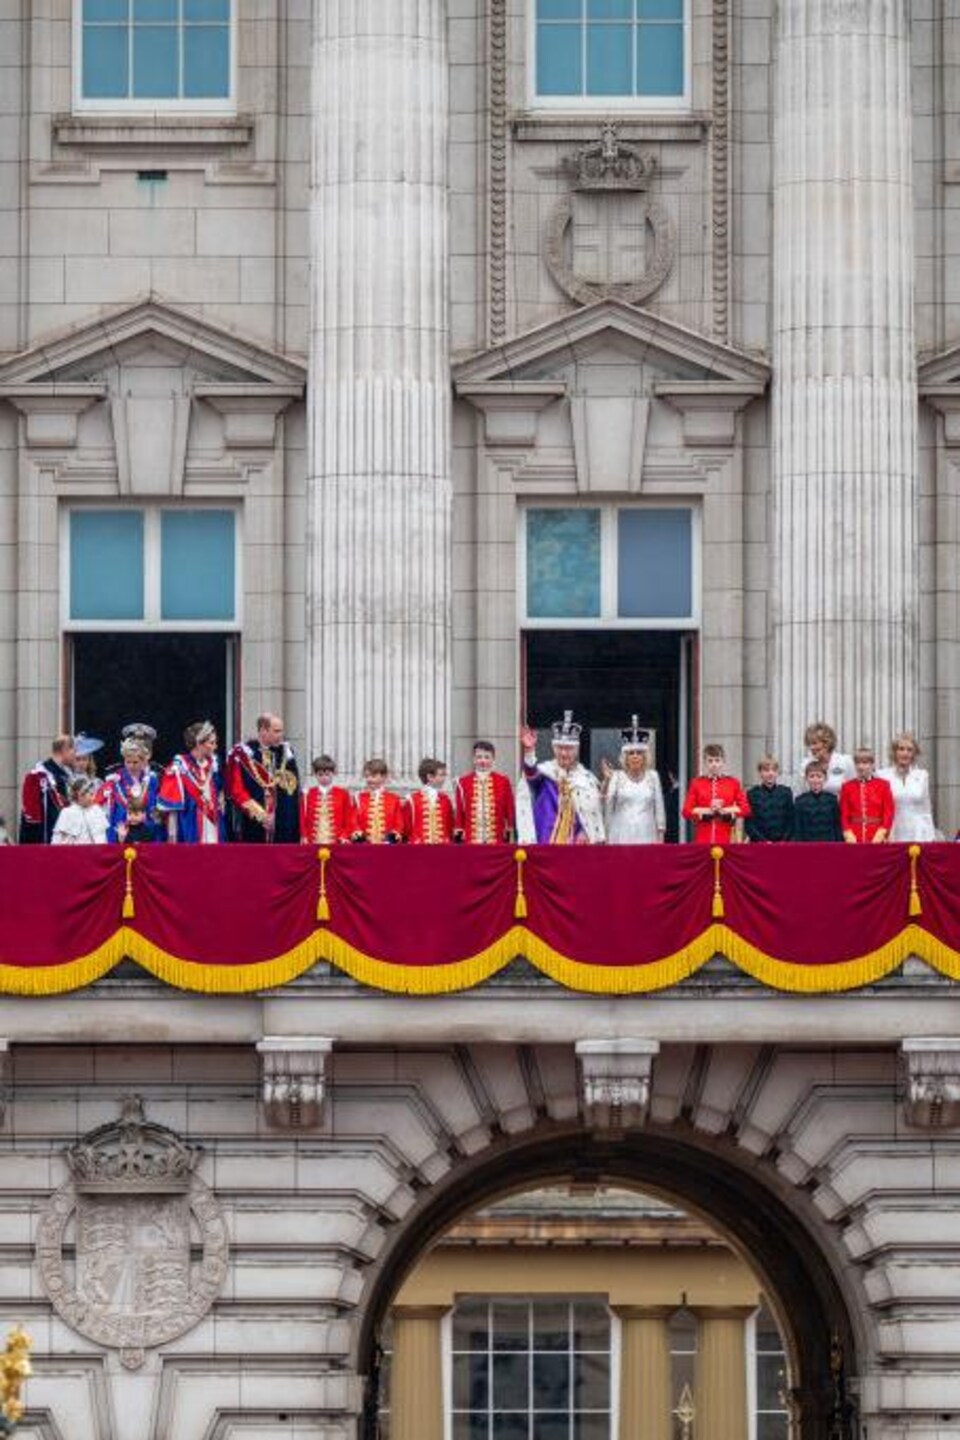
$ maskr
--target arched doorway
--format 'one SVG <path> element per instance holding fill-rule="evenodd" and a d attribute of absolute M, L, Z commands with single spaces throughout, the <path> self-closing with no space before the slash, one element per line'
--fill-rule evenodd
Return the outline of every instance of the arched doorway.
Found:
<path fill-rule="evenodd" d="M 501 1196 L 555 1182 L 582 1187 L 612 1182 L 673 1200 L 714 1227 L 756 1275 L 775 1315 L 789 1353 L 791 1440 L 845 1440 L 854 1433 L 854 1413 L 845 1378 L 857 1371 L 852 1327 L 840 1288 L 818 1243 L 783 1200 L 757 1178 L 715 1149 L 665 1133 L 645 1130 L 613 1139 L 598 1133 L 546 1134 L 499 1146 L 455 1168 L 451 1176 L 429 1192 L 394 1233 L 372 1275 L 358 1339 L 358 1367 L 370 1384 L 363 1432 L 366 1440 L 377 1435 L 379 1344 L 385 1318 L 400 1287 L 426 1250 L 467 1214 Z"/>

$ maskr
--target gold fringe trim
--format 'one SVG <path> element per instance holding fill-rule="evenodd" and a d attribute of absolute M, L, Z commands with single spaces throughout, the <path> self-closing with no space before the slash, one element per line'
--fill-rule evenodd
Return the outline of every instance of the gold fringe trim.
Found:
<path fill-rule="evenodd" d="M 523 956 L 549 978 L 569 989 L 592 994 L 639 994 L 664 989 L 689 977 L 717 954 L 771 989 L 800 994 L 835 993 L 875 983 L 913 954 L 950 979 L 960 980 L 960 953 L 912 923 L 881 947 L 848 961 L 806 965 L 773 958 L 721 923 L 714 923 L 679 951 L 650 963 L 617 966 L 574 960 L 555 949 L 523 925 L 516 925 L 479 953 L 461 960 L 433 965 L 410 965 L 376 959 L 329 932 L 319 928 L 288 952 L 265 961 L 239 965 L 219 965 L 185 960 L 162 949 L 129 926 L 123 926 L 92 953 L 56 966 L 0 965 L 0 993 L 37 996 L 62 994 L 94 983 L 127 956 L 164 982 L 184 990 L 213 994 L 240 993 L 281 987 L 320 961 L 327 961 L 367 986 L 395 994 L 436 995 L 467 989 L 484 982 L 518 956 Z"/>

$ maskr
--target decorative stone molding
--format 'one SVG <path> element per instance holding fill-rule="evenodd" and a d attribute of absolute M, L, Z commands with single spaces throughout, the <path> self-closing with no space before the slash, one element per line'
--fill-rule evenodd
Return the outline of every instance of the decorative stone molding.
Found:
<path fill-rule="evenodd" d="M 695 448 L 731 448 L 736 438 L 736 415 L 765 392 L 765 382 L 737 382 L 705 380 L 657 382 L 653 388 L 655 395 L 668 403 L 683 416 L 684 443 Z"/>
<path fill-rule="evenodd" d="M 960 446 L 960 384 L 955 383 L 940 383 L 920 384 L 918 392 L 921 399 L 942 416 L 943 422 L 942 428 L 943 442 L 946 449 L 955 449 Z"/>
<path fill-rule="evenodd" d="M 488 447 L 526 448 L 536 444 L 537 419 L 541 411 L 566 394 L 565 381 L 491 381 L 456 383 L 455 388 L 457 396 L 470 402 L 484 417 L 484 439 Z"/>
<path fill-rule="evenodd" d="M 712 232 L 713 329 L 717 338 L 726 339 L 729 322 L 729 279 L 730 275 L 729 226 L 729 0 L 713 0 L 712 69 L 713 96 L 712 101 L 713 122 L 711 152 L 712 168 Z"/>
<path fill-rule="evenodd" d="M 53 136 L 58 145 L 91 147 L 102 146 L 136 148 L 149 146 L 167 150 L 182 147 L 232 147 L 249 145 L 254 136 L 254 120 L 252 116 L 202 116 L 180 117 L 155 114 L 130 115 L 125 117 L 89 114 L 84 116 L 62 115 L 54 116 L 52 122 Z"/>
<path fill-rule="evenodd" d="M 25 417 L 25 443 L 29 449 L 69 451 L 77 446 L 79 417 L 93 405 L 107 396 L 106 384 L 84 382 L 39 384 L 14 383 L 5 385 L 0 382 L 0 399 L 6 400 Z"/>
<path fill-rule="evenodd" d="M 571 399 L 572 433 L 578 492 L 638 493 L 641 487 L 644 456 L 651 402 L 649 398 L 638 394 L 608 396 L 602 395 L 576 394 Z"/>
<path fill-rule="evenodd" d="M 169 1342 L 193 1327 L 207 1314 L 222 1287 L 227 1273 L 228 1249 L 225 1222 L 217 1200 L 195 1173 L 202 1151 L 182 1141 L 171 1129 L 145 1120 L 141 1098 L 129 1095 L 122 1103 L 121 1118 L 91 1132 L 64 1153 L 73 1178 L 52 1196 L 39 1222 L 36 1254 L 42 1283 L 57 1313 L 74 1331 L 99 1344 L 120 1350 L 122 1364 L 133 1370 L 143 1365 L 145 1349 Z"/>
<path fill-rule="evenodd" d="M 195 397 L 206 402 L 224 418 L 224 442 L 233 451 L 251 449 L 272 450 L 276 442 L 278 417 L 295 401 L 302 397 L 304 387 L 238 382 L 226 382 L 214 384 L 197 384 L 193 392 Z"/>
<path fill-rule="evenodd" d="M 256 1045 L 261 1061 L 261 1097 L 265 1115 L 269 1123 L 279 1128 L 296 1129 L 316 1127 L 321 1121 L 325 1097 L 327 1059 L 333 1049 L 334 1039 L 320 1037 L 266 1037 Z"/>
<path fill-rule="evenodd" d="M 581 1103 L 585 1123 L 596 1128 L 618 1130 L 639 1126 L 645 1123 L 649 1109 L 652 1079 L 653 1062 L 660 1049 L 659 1041 L 640 1039 L 584 1040 L 576 1042 L 575 1048 L 581 1084 Z"/>
<path fill-rule="evenodd" d="M 587 194 L 597 201 L 590 229 L 596 232 L 590 248 L 600 266 L 602 253 L 611 251 L 614 235 L 622 245 L 623 214 L 610 202 L 616 197 L 646 195 L 657 163 L 652 153 L 621 141 L 616 123 L 603 123 L 598 141 L 561 160 L 560 170 L 570 179 L 571 193 L 560 199 L 547 225 L 544 256 L 548 270 L 563 293 L 582 304 L 591 304 L 600 299 L 615 298 L 632 305 L 651 295 L 663 282 L 673 266 L 676 253 L 676 235 L 671 218 L 660 200 L 647 198 L 637 204 L 634 219 L 639 221 L 638 230 L 652 230 L 653 252 L 644 270 L 629 280 L 615 273 L 603 277 L 587 277 L 577 272 L 575 259 L 568 259 L 568 232 L 576 223 L 574 196 Z"/>
<path fill-rule="evenodd" d="M 948 1128 L 960 1125 L 960 1037 L 904 1039 L 900 1047 L 905 1079 L 904 1110 L 906 1121 L 911 1125 L 927 1128 Z"/>
<path fill-rule="evenodd" d="M 507 0 L 490 0 L 488 73 L 489 78 L 488 147 L 489 189 L 488 322 L 489 341 L 494 343 L 505 338 L 507 327 L 507 171 L 508 147 L 507 94 Z"/>

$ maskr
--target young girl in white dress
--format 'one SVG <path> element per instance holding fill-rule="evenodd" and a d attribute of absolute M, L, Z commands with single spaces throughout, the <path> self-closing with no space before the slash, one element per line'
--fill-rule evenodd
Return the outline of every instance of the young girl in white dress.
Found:
<path fill-rule="evenodd" d="M 880 770 L 878 774 L 889 782 L 893 794 L 895 813 L 894 823 L 889 838 L 893 842 L 921 842 L 932 841 L 938 838 L 932 815 L 928 771 L 917 764 L 921 748 L 912 732 L 903 732 L 893 737 L 890 746 L 891 765 Z"/>
<path fill-rule="evenodd" d="M 631 727 L 622 731 L 621 769 L 614 769 L 606 760 L 602 761 L 604 818 L 608 844 L 645 844 L 663 842 L 666 825 L 665 811 L 661 783 L 656 769 L 649 765 L 649 738 L 647 732 L 640 730 L 634 715 Z"/>
<path fill-rule="evenodd" d="M 52 845 L 75 844 L 107 844 L 107 819 L 104 810 L 96 803 L 99 787 L 96 781 L 88 775 L 75 776 L 69 783 L 68 790 L 70 802 L 59 814 L 51 839 Z"/>

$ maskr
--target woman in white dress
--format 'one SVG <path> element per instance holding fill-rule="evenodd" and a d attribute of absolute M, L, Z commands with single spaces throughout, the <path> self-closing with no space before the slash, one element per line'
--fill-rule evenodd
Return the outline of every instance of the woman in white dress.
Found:
<path fill-rule="evenodd" d="M 890 745 L 891 765 L 878 771 L 879 776 L 887 780 L 892 790 L 895 808 L 895 817 L 889 840 L 896 842 L 927 842 L 938 838 L 932 815 L 928 771 L 917 764 L 921 748 L 912 732 L 902 732 L 894 737 Z"/>
<path fill-rule="evenodd" d="M 646 732 L 639 730 L 635 715 L 631 728 L 622 732 L 623 740 L 621 755 L 622 769 L 615 769 L 606 761 L 602 762 L 603 779 L 602 790 L 607 841 L 612 844 L 645 844 L 663 842 L 666 825 L 665 811 L 661 783 L 656 768 L 648 767 L 649 753 L 649 738 Z"/>

